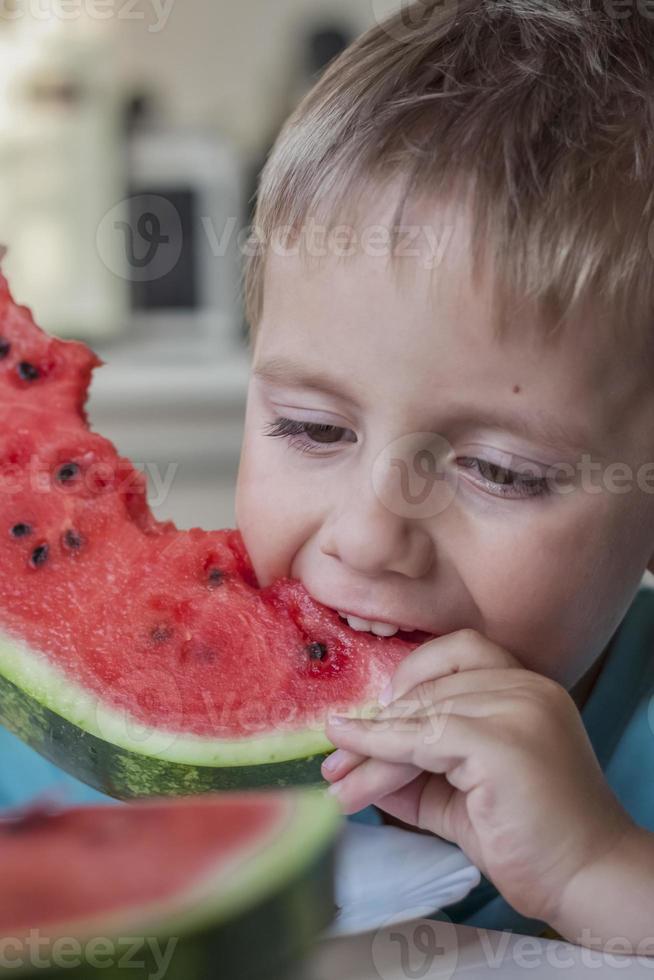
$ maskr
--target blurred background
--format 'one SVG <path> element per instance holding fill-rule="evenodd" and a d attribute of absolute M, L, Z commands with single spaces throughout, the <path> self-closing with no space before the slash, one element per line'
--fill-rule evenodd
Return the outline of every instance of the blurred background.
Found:
<path fill-rule="evenodd" d="M 32 308 L 37 321 L 51 333 L 87 341 L 107 364 L 95 373 L 89 406 L 91 425 L 106 435 L 147 474 L 152 507 L 159 518 L 173 518 L 181 528 L 234 526 L 233 498 L 244 412 L 248 363 L 240 288 L 243 250 L 252 214 L 257 175 L 284 119 L 329 62 L 357 35 L 398 4 L 391 0 L 154 0 L 0 0 L 0 242 L 9 248 L 2 265 L 17 300 Z"/>

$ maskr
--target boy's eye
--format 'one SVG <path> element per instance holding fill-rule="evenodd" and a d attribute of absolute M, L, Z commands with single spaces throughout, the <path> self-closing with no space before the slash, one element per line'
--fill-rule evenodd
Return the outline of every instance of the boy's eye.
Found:
<path fill-rule="evenodd" d="M 357 442 L 356 437 L 351 431 L 341 427 L 325 424 L 298 421 L 280 417 L 273 422 L 268 424 L 265 429 L 265 434 L 269 436 L 290 438 L 300 448 L 311 448 L 311 444 L 332 445 L 342 441 L 344 435 L 349 434 L 354 437 L 344 441 Z"/>
<path fill-rule="evenodd" d="M 464 468 L 477 471 L 490 491 L 501 496 L 533 496 L 542 495 L 551 491 L 547 478 L 541 477 L 527 476 L 486 460 L 474 457 L 460 457 L 458 461 Z"/>

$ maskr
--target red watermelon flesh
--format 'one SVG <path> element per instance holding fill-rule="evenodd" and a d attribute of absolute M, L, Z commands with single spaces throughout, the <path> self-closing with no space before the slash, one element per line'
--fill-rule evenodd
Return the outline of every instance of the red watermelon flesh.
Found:
<path fill-rule="evenodd" d="M 51 338 L 35 325 L 27 308 L 15 306 L 4 279 L 0 278 L 0 625 L 105 702 L 152 727 L 215 738 L 239 738 L 279 728 L 301 730 L 323 718 L 329 709 L 347 710 L 377 696 L 399 663 L 426 635 L 385 638 L 354 632 L 335 612 L 314 601 L 301 584 L 284 578 L 261 590 L 237 530 L 178 530 L 171 521 L 159 522 L 147 506 L 145 477 L 104 438 L 88 429 L 84 408 L 92 370 L 102 363 L 84 344 Z"/>
<path fill-rule="evenodd" d="M 227 875 L 231 867 L 278 835 L 289 815 L 289 802 L 279 795 L 250 793 L 224 797 L 222 803 L 215 797 L 197 797 L 182 804 L 149 802 L 120 808 L 107 806 L 53 810 L 38 807 L 17 820 L 0 820 L 0 864 L 3 884 L 0 894 L 0 921 L 2 936 L 33 927 L 104 916 L 117 911 L 128 915 L 130 908 L 143 910 L 154 903 L 164 904 L 208 875 Z"/>
<path fill-rule="evenodd" d="M 286 976 L 285 966 L 298 958 L 334 915 L 334 850 L 343 821 L 337 804 L 321 791 L 307 790 L 226 792 L 174 800 L 153 800 L 126 805 L 65 808 L 42 801 L 0 818 L 0 937 L 11 937 L 4 964 L 25 975 L 62 975 L 67 967 L 82 966 L 74 975 L 95 976 L 96 971 L 119 966 L 136 969 L 135 977 L 169 977 L 200 980 L 215 973 L 217 962 L 233 977 Z M 63 941 L 68 954 L 62 963 Z"/>

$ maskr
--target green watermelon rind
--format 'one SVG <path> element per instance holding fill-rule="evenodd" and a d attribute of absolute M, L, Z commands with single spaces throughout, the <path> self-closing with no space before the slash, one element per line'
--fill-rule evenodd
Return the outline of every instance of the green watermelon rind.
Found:
<path fill-rule="evenodd" d="M 11 731 L 57 766 L 106 794 L 121 799 L 166 795 L 189 795 L 219 789 L 325 784 L 320 771 L 321 762 L 334 748 L 322 729 L 269 732 L 256 737 L 233 740 L 203 737 L 144 726 L 126 712 L 120 712 L 71 679 L 42 655 L 7 633 L 0 633 L 0 721 Z M 380 706 L 368 704 L 347 713 L 370 718 Z"/>
<path fill-rule="evenodd" d="M 132 941 L 176 939 L 175 950 L 165 980 L 203 980 L 214 972 L 218 964 L 233 978 L 259 976 L 259 970 L 282 977 L 284 967 L 305 953 L 334 917 L 334 861 L 335 847 L 343 821 L 338 804 L 320 789 L 295 790 L 292 808 L 276 834 L 239 861 L 226 875 L 223 868 L 212 878 L 210 867 L 205 876 L 161 909 L 150 906 L 141 917 L 131 908 L 129 923 L 119 916 L 60 924 L 52 936 L 53 943 L 60 936 L 78 939 L 84 954 L 97 936 L 114 940 L 127 935 Z M 84 961 L 75 969 L 0 969 L 0 978 L 32 975 L 75 978 L 96 977 L 98 971 Z M 152 975 L 152 963 L 146 963 L 144 970 L 129 969 L 134 980 Z M 104 977 L 114 978 L 113 968 L 101 969 Z M 47 961 L 47 946 L 40 949 L 40 958 Z M 115 976 L 123 976 L 124 970 L 116 969 Z M 140 953 L 149 953 L 145 945 Z"/>

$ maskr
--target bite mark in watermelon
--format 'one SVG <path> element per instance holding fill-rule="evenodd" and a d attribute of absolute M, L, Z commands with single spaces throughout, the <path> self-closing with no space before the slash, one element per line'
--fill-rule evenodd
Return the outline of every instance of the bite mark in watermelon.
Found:
<path fill-rule="evenodd" d="M 321 790 L 300 790 L 231 792 L 177 800 L 150 800 L 123 806 L 63 808 L 40 805 L 0 819 L 0 936 L 12 938 L 0 965 L 0 976 L 123 976 L 129 952 L 131 977 L 201 980 L 219 974 L 234 978 L 281 977 L 334 917 L 334 848 L 342 821 L 337 807 Z"/>
<path fill-rule="evenodd" d="M 321 781 L 320 761 L 333 747 L 324 733 L 326 715 L 333 710 L 366 717 L 377 710 L 376 699 L 400 661 L 426 637 L 385 638 L 353 631 L 336 612 L 316 602 L 298 581 L 283 579 L 261 589 L 238 530 L 178 530 L 171 521 L 158 521 L 148 507 L 145 478 L 107 439 L 89 429 L 84 408 L 92 371 L 103 362 L 84 344 L 52 338 L 35 325 L 28 310 L 13 303 L 5 278 L 0 277 L 0 721 L 52 761 L 102 791 L 120 797 L 202 792 L 215 788 L 280 785 Z"/>

